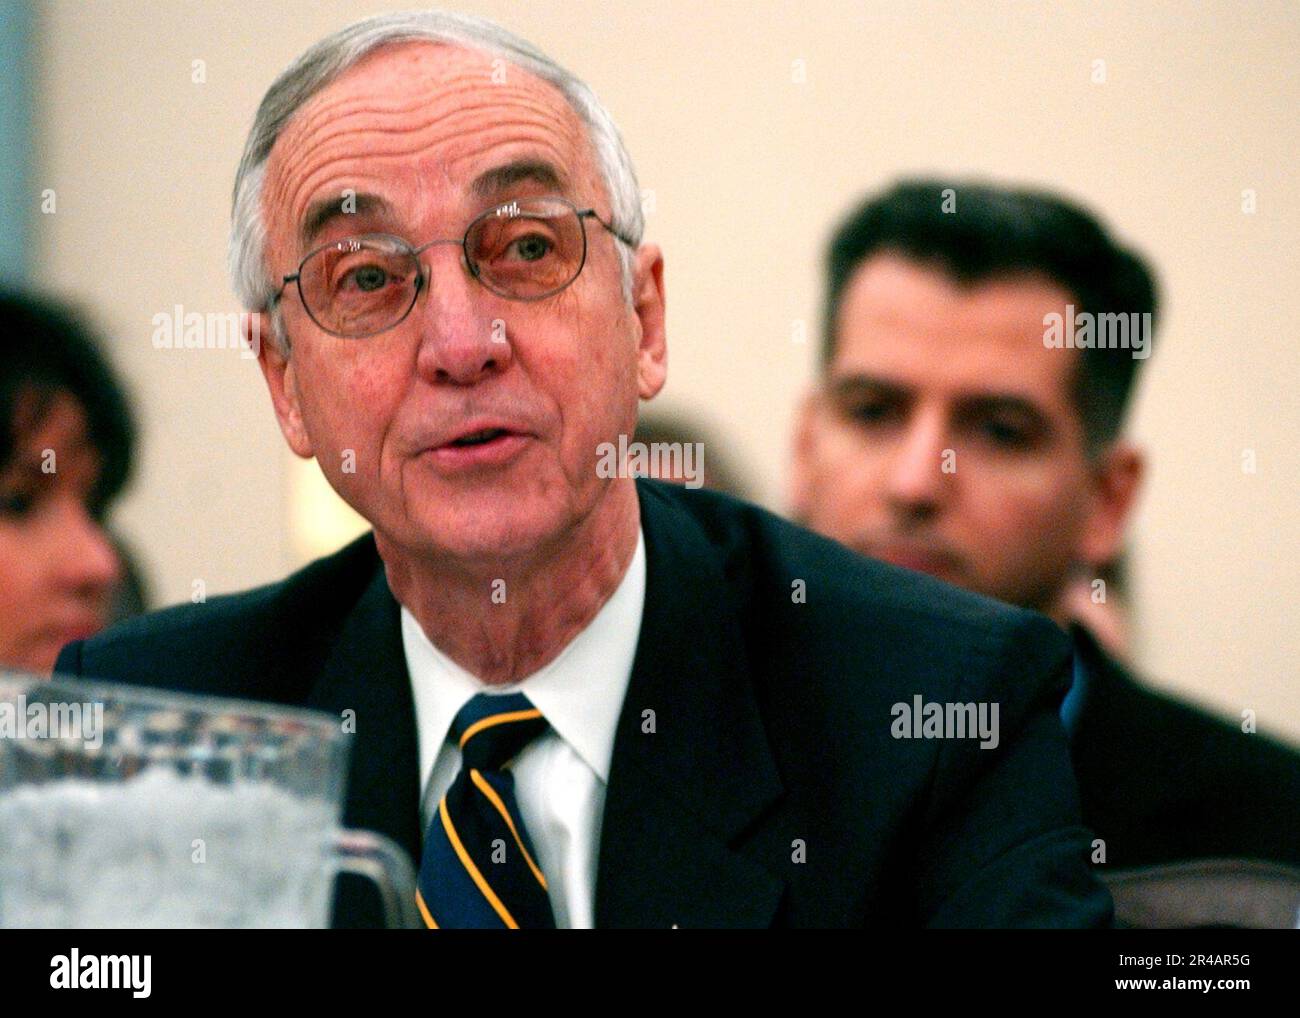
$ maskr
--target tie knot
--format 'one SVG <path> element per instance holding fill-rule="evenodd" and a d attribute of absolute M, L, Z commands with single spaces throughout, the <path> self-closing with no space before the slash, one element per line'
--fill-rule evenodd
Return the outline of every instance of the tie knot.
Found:
<path fill-rule="evenodd" d="M 483 771 L 500 770 L 505 763 L 512 759 L 533 739 L 546 730 L 548 723 L 522 692 L 504 695 L 476 694 L 458 713 L 452 725 L 452 731 L 462 753 L 463 766 Z"/>

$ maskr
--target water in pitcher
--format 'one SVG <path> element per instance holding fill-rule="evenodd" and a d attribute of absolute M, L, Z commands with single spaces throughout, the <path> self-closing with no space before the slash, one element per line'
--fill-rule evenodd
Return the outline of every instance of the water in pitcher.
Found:
<path fill-rule="evenodd" d="M 244 927 L 320 927 L 327 923 L 332 881 L 326 870 L 335 811 L 329 802 L 295 795 L 276 785 L 255 781 L 220 784 L 178 774 L 167 767 L 153 767 L 125 781 L 108 783 L 68 777 L 0 792 L 0 926 L 29 928 Z"/>

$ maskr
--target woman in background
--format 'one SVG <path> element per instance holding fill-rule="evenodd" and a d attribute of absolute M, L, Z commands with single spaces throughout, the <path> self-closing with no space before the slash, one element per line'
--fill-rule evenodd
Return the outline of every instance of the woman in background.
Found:
<path fill-rule="evenodd" d="M 89 332 L 70 311 L 50 301 L 17 294 L 0 294 L 0 667 L 49 673 L 63 644 L 105 627 L 125 568 L 103 526 L 104 512 L 126 483 L 135 433 L 125 396 Z"/>

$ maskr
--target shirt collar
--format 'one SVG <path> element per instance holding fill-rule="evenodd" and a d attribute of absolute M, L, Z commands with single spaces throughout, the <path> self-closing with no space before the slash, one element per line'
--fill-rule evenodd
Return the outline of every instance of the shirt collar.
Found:
<path fill-rule="evenodd" d="M 1090 671 L 1087 659 L 1088 651 L 1088 634 L 1077 625 L 1071 627 L 1071 634 L 1074 646 L 1072 678 L 1071 686 L 1063 700 L 1060 709 L 1060 716 L 1068 737 L 1073 741 L 1090 687 Z"/>
<path fill-rule="evenodd" d="M 422 770 L 427 771 L 446 738 L 456 714 L 476 694 L 524 693 L 557 733 L 588 765 L 603 782 L 607 782 L 615 735 L 634 660 L 644 606 L 646 578 L 644 534 L 639 530 L 634 556 L 618 586 L 593 619 L 548 665 L 510 686 L 487 686 L 433 645 L 405 605 L 401 609 L 401 628 L 405 657 L 420 708 Z M 425 751 L 424 735 L 432 740 Z"/>

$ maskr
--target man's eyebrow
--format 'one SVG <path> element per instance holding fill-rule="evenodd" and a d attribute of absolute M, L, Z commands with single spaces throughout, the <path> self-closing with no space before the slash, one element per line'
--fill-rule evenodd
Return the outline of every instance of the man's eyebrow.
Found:
<path fill-rule="evenodd" d="M 328 224 L 337 218 L 345 216 L 385 215 L 390 212 L 390 207 L 386 200 L 377 195 L 369 193 L 359 193 L 343 197 L 331 197 L 318 199 L 309 205 L 304 215 L 300 230 L 300 240 L 304 248 L 310 245 Z"/>
<path fill-rule="evenodd" d="M 1016 393 L 994 391 L 959 394 L 955 402 L 964 414 L 1016 413 L 1029 418 L 1037 425 L 1050 428 L 1050 418 L 1039 406 L 1029 399 Z M 872 396 L 895 399 L 910 399 L 916 391 L 912 387 L 872 375 L 855 373 L 838 377 L 831 381 L 830 390 L 836 397 Z"/>
<path fill-rule="evenodd" d="M 564 174 L 550 163 L 539 159 L 523 159 L 510 162 L 483 172 L 472 183 L 471 190 L 477 197 L 486 199 L 525 181 L 534 182 L 549 190 L 561 191 L 565 189 Z"/>
<path fill-rule="evenodd" d="M 838 397 L 851 397 L 857 395 L 873 395 L 894 398 L 904 398 L 909 396 L 913 390 L 904 385 L 871 375 L 856 373 L 848 375 L 839 376 L 831 380 L 829 387 L 832 394 Z"/>
<path fill-rule="evenodd" d="M 967 418 L 986 418 L 1009 414 L 1019 417 L 1025 425 L 1043 434 L 1053 434 L 1056 429 L 1049 414 L 1027 398 L 1014 394 L 992 393 L 962 395 L 958 401 L 958 412 Z"/>
<path fill-rule="evenodd" d="M 995 393 L 978 393 L 961 396 L 958 402 L 965 410 L 983 413 L 995 413 L 1004 412 L 1017 413 L 1046 421 L 1046 416 L 1040 408 L 1029 399 L 1015 394 Z"/>

